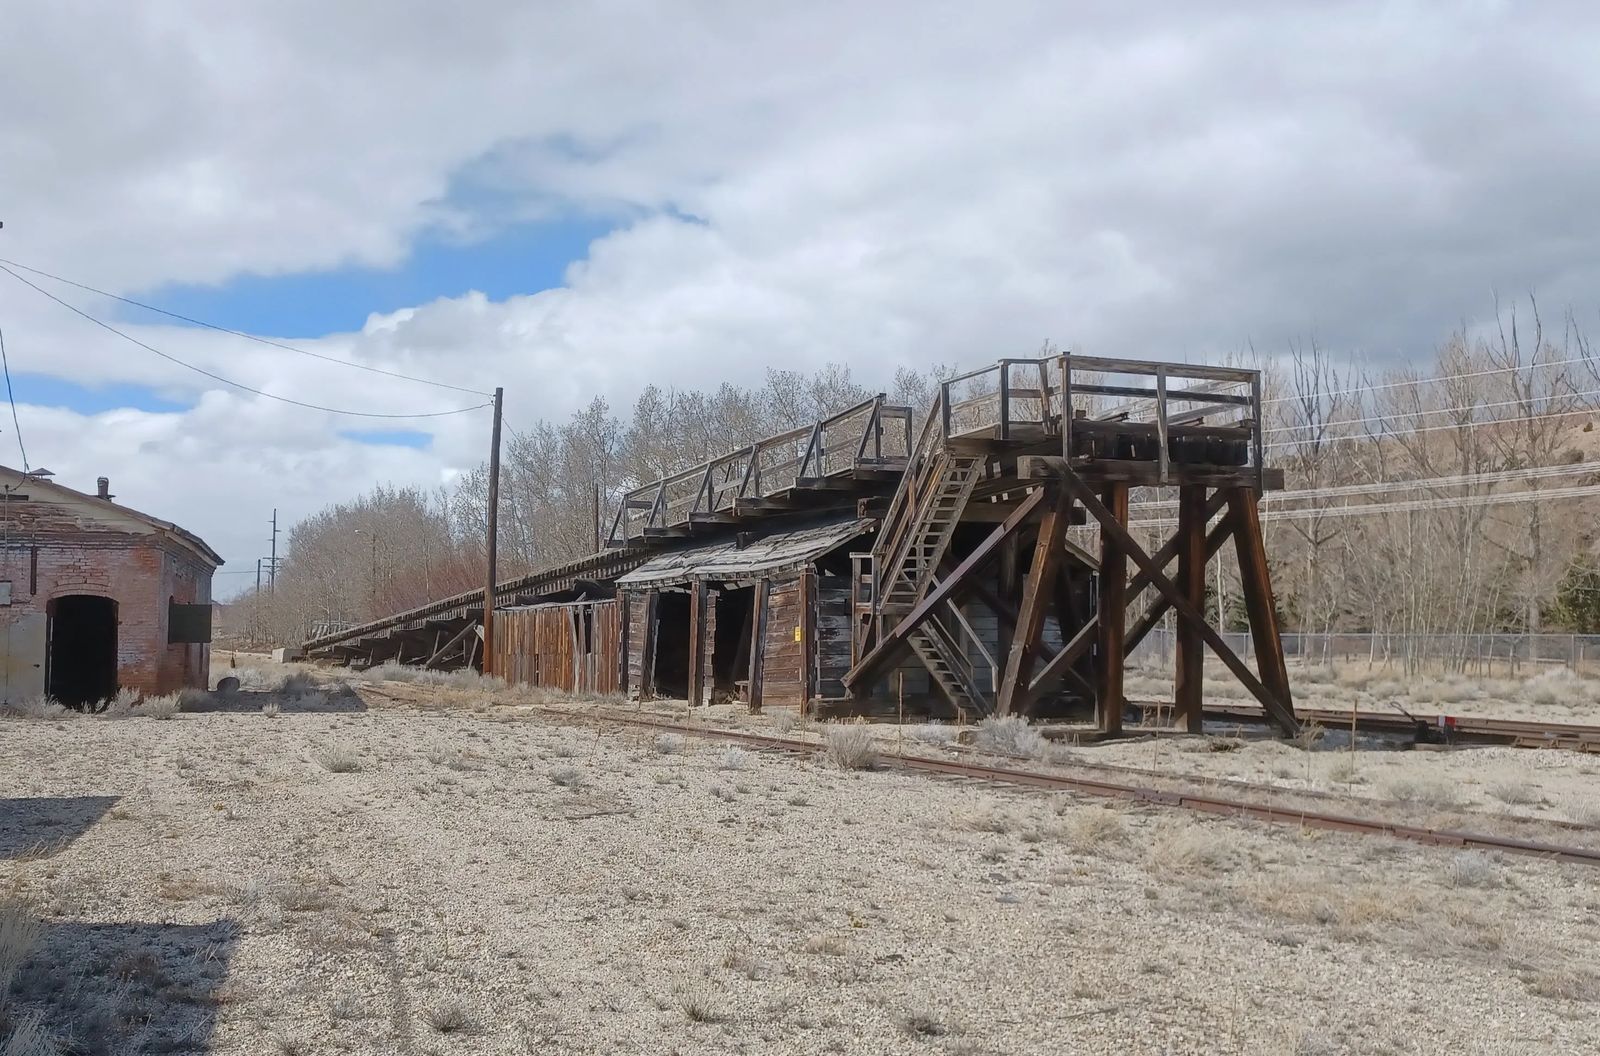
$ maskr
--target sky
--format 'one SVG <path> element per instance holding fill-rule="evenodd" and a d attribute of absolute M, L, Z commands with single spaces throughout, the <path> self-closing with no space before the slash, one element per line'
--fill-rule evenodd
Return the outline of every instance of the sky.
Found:
<path fill-rule="evenodd" d="M 15 0 L 0 48 L 0 258 L 184 315 L 328 356 L 477 391 L 461 392 L 374 374 L 165 318 L 22 270 L 18 274 L 142 343 L 127 342 L 0 272 L 0 318 L 27 461 L 86 491 L 104 474 L 121 501 L 196 531 L 242 572 L 266 552 L 273 508 L 283 524 L 380 483 L 443 486 L 487 455 L 487 411 L 412 419 L 332 413 L 243 391 L 158 356 L 154 349 L 266 394 L 334 410 L 400 416 L 475 407 L 501 384 L 511 428 L 567 416 L 598 394 L 624 414 L 642 387 L 760 381 L 765 370 L 848 362 L 863 383 L 886 384 L 898 365 L 978 364 L 1056 344 L 1093 354 L 1202 361 L 1314 339 L 1333 352 L 1383 363 L 1424 359 L 1452 329 L 1492 314 L 1494 296 L 1526 296 L 1600 324 L 1600 14 L 1580 3 L 904 3 L 380 3 L 145 3 L 101 6 L 91 19 L 71 5 Z M 0 410 L 0 461 L 20 463 L 17 430 Z M 218 577 L 219 595 L 254 582 L 249 574 Z"/>

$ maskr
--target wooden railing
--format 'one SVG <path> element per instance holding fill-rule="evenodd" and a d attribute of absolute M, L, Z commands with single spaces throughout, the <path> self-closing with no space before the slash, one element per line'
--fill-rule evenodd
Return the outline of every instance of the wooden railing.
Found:
<path fill-rule="evenodd" d="M 628 491 L 619 502 L 608 537 L 608 546 L 621 546 L 646 537 L 647 529 L 676 527 L 737 512 L 741 504 L 759 504 L 761 500 L 822 479 L 874 468 L 898 470 L 905 465 L 911 448 L 910 409 L 886 403 L 886 395 L 881 394 L 816 423 L 772 436 L 687 470 Z"/>

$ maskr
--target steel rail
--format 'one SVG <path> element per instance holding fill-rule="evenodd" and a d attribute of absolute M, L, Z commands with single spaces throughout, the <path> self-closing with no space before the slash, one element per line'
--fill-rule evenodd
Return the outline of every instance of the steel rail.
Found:
<path fill-rule="evenodd" d="M 1183 793 L 1095 779 L 884 752 L 878 753 L 880 759 L 902 769 L 953 777 L 983 780 L 999 784 L 1047 789 L 1184 809 L 1201 813 L 1339 832 L 1387 836 L 1435 846 L 1498 851 L 1557 861 L 1600 866 L 1600 850 L 1462 831 L 1367 819 L 1328 812 L 1269 806 L 1208 795 Z M 565 715 L 716 740 L 754 745 L 808 756 L 822 753 L 824 745 L 764 734 L 689 725 L 601 711 L 584 713 L 562 711 Z"/>

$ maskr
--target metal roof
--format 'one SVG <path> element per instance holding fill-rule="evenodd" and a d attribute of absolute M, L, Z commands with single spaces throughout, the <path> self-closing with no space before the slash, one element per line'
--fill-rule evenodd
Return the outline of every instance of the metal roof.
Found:
<path fill-rule="evenodd" d="M 803 565 L 863 533 L 875 523 L 873 519 L 849 516 L 770 533 L 740 545 L 737 536 L 653 556 L 637 568 L 617 579 L 618 586 L 634 588 L 686 581 L 696 578 L 731 580 L 749 579 Z"/>

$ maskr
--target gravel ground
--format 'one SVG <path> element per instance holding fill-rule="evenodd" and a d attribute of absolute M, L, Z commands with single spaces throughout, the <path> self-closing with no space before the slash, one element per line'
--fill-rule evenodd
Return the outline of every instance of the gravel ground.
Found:
<path fill-rule="evenodd" d="M 785 756 L 563 725 L 554 716 L 461 693 L 379 685 L 268 715 L 241 710 L 119 720 L 0 721 L 7 800 L 0 815 L 0 884 L 44 919 L 43 937 L 12 983 L 9 1016 L 36 1012 L 87 1053 L 1261 1053 L 1571 1053 L 1592 1051 L 1600 1016 L 1600 987 L 1589 965 L 1600 931 L 1600 874 L 1585 867 L 1440 851 L 1383 839 L 1308 833 L 883 772 L 845 772 Z"/>

